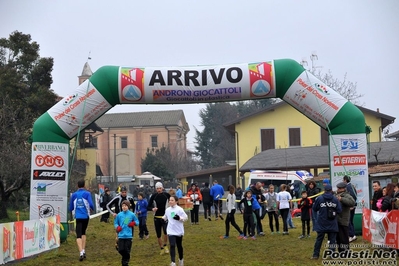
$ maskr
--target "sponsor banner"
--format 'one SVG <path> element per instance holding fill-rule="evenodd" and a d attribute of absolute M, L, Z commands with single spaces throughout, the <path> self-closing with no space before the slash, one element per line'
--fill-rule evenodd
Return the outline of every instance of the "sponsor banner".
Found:
<path fill-rule="evenodd" d="M 386 248 L 399 249 L 399 236 L 398 238 L 399 230 L 398 224 L 399 218 L 399 210 L 394 210 L 387 213 L 374 211 L 365 207 L 363 210 L 362 225 L 362 233 L 363 239 L 369 242 L 377 247 Z"/>
<path fill-rule="evenodd" d="M 112 107 L 96 88 L 87 80 L 78 87 L 74 93 L 64 98 L 50 109 L 47 112 L 55 122 L 64 132 L 70 139 L 78 133 L 79 128 L 84 128 L 90 124 Z"/>
<path fill-rule="evenodd" d="M 291 105 L 310 119 L 319 125 L 324 128 L 330 123 L 342 107 L 347 101 L 346 99 L 318 79 L 310 73 L 305 70 L 293 83 L 284 95 L 283 100 Z"/>
<path fill-rule="evenodd" d="M 69 145 L 60 143 L 49 143 L 35 142 L 32 146 L 32 158 L 30 208 L 30 219 L 35 219 L 46 218 L 57 214 L 61 215 L 61 222 L 67 222 L 67 210 L 68 206 L 67 197 L 68 175 L 68 167 Z"/>
<path fill-rule="evenodd" d="M 331 164 L 330 166 L 331 178 L 333 189 L 336 189 L 336 185 L 343 180 L 343 176 L 347 175 L 351 177 L 351 182 L 354 186 L 357 192 L 357 202 L 356 213 L 361 213 L 363 205 L 364 206 L 368 207 L 369 201 L 369 181 L 368 174 L 367 151 L 367 143 L 366 134 L 350 134 L 346 135 L 330 135 L 330 160 Z"/>
<path fill-rule="evenodd" d="M 272 62 L 261 62 L 259 63 L 224 65 L 212 66 L 184 67 L 159 67 L 133 68 L 121 67 L 119 71 L 119 99 L 121 103 L 188 103 L 207 102 L 227 100 L 237 100 L 263 98 L 275 97 L 276 96 L 273 66 Z"/>
<path fill-rule="evenodd" d="M 17 260 L 47 251 L 51 249 L 58 248 L 60 245 L 60 221 L 59 217 L 53 216 L 48 218 L 0 224 L 0 228 L 1 232 L 0 237 L 1 242 L 0 243 L 2 245 L 0 255 L 0 265 L 8 262 Z"/>

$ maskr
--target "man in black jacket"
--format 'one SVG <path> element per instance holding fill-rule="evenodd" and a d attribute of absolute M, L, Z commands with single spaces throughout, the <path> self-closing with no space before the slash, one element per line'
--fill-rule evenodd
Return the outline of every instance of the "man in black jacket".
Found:
<path fill-rule="evenodd" d="M 106 186 L 104 190 L 104 191 L 101 196 L 101 200 L 100 207 L 102 207 L 103 211 L 107 210 L 107 205 L 112 199 L 112 195 L 111 197 L 109 187 Z M 101 216 L 100 222 L 104 222 L 108 223 L 109 222 L 109 218 L 110 214 L 108 211 Z"/>
<path fill-rule="evenodd" d="M 383 197 L 382 188 L 381 190 L 380 182 L 378 181 L 373 181 L 373 183 L 372 185 L 374 193 L 373 196 L 371 203 L 371 209 L 377 211 L 379 211 L 376 205 L 376 204 L 378 200 L 379 199 Z"/>
<path fill-rule="evenodd" d="M 260 206 L 265 201 L 265 197 L 263 196 L 261 188 L 262 188 L 262 183 L 258 182 L 255 185 L 250 188 L 250 189 L 252 193 L 255 197 L 257 201 L 258 201 Z M 261 222 L 260 209 L 256 209 L 258 210 L 254 210 L 255 216 L 256 216 L 257 228 L 258 235 L 262 236 L 266 236 L 265 235 L 263 231 L 263 227 Z"/>
<path fill-rule="evenodd" d="M 201 190 L 202 197 L 202 201 L 204 212 L 204 217 L 210 221 L 211 221 L 211 208 L 213 204 L 213 200 L 211 196 L 210 195 L 209 183 L 207 181 L 204 186 Z"/>

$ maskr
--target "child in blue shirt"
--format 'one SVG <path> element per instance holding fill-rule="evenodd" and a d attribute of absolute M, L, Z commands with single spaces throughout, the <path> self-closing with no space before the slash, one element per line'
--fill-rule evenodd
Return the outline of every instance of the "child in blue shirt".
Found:
<path fill-rule="evenodd" d="M 136 215 L 138 216 L 139 224 L 139 236 L 140 240 L 143 240 L 145 235 L 145 239 L 149 239 L 149 233 L 146 222 L 147 218 L 147 211 L 148 203 L 145 197 L 143 192 L 139 192 L 138 195 L 138 200 L 136 204 L 135 211 Z"/>
<path fill-rule="evenodd" d="M 127 266 L 130 260 L 130 255 L 132 244 L 133 232 L 132 228 L 137 225 L 139 225 L 139 221 L 134 213 L 129 210 L 130 204 L 129 200 L 122 201 L 122 212 L 118 213 L 114 221 L 114 227 L 118 235 L 118 251 L 122 257 L 121 261 L 123 266 Z"/>

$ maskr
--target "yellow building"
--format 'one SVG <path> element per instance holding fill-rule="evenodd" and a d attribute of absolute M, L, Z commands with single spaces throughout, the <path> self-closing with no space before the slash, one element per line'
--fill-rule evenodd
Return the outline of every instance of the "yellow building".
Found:
<path fill-rule="evenodd" d="M 223 125 L 232 132 L 235 132 L 236 144 L 237 177 L 241 175 L 237 170 L 250 159 L 257 154 L 268 149 L 280 149 L 296 147 L 311 147 L 328 145 L 328 132 L 288 104 L 284 102 L 280 102 L 254 113 L 239 118 Z M 390 124 L 394 122 L 395 118 L 381 113 L 378 111 L 373 111 L 359 106 L 357 107 L 364 113 L 366 124 L 371 127 L 372 131 L 368 137 L 368 142 L 380 142 L 382 138 L 382 130 Z M 279 171 L 285 169 L 275 169 Z M 313 170 L 313 174 L 318 175 Z M 248 178 L 248 173 L 245 177 Z"/>

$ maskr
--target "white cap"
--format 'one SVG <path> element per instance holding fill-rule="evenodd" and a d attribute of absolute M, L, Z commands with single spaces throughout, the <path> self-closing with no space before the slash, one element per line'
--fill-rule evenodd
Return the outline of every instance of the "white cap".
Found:
<path fill-rule="evenodd" d="M 157 182 L 155 186 L 155 188 L 163 188 L 163 186 L 161 182 Z"/>

